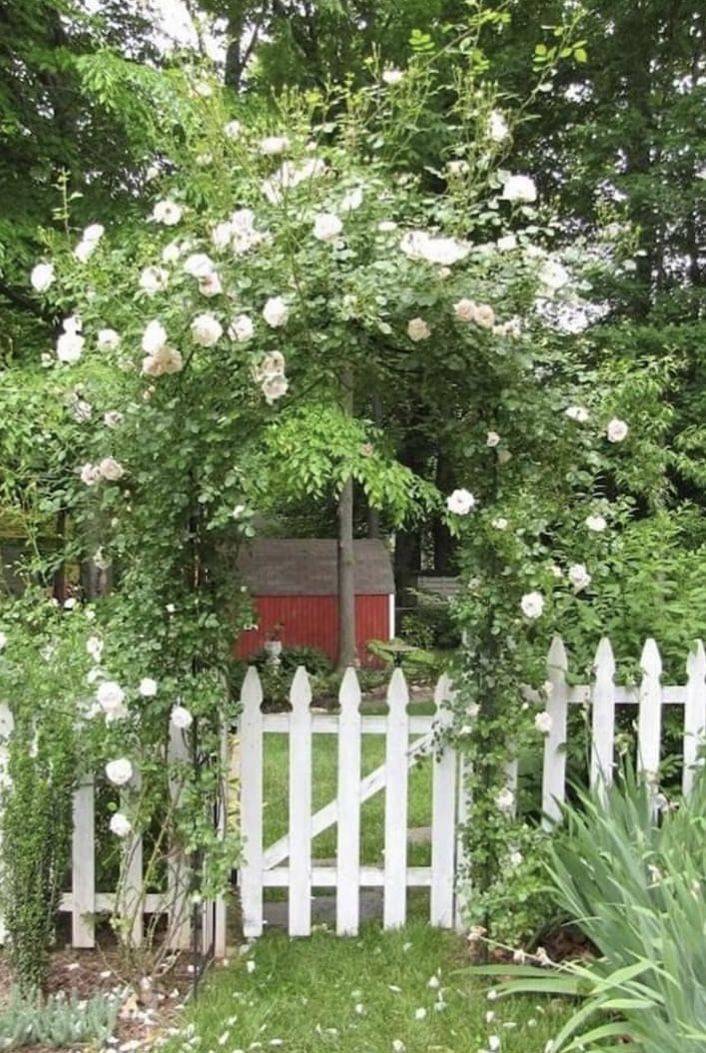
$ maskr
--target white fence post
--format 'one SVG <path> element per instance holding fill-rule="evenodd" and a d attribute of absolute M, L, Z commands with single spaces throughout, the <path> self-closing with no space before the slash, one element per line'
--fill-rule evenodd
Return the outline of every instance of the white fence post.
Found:
<path fill-rule="evenodd" d="M 72 898 L 71 902 L 72 924 L 72 946 L 79 948 L 92 948 L 95 944 L 94 918 L 95 914 L 95 785 L 94 778 L 90 776 L 82 780 L 74 795 L 73 812 L 72 856 Z"/>
<path fill-rule="evenodd" d="M 289 822 L 290 828 L 289 879 L 289 935 L 294 936 L 309 936 L 311 928 L 311 822 L 312 766 L 311 693 L 308 676 L 304 667 L 300 666 L 296 671 L 290 694 L 291 706 L 289 748 Z"/>
<path fill-rule="evenodd" d="M 561 807 L 565 798 L 567 718 L 568 714 L 567 657 L 565 648 L 561 637 L 554 636 L 547 658 L 547 669 L 548 681 L 551 686 L 546 708 L 551 720 L 549 733 L 545 737 L 544 750 L 542 800 L 543 823 L 544 829 L 550 829 L 561 816 Z"/>
<path fill-rule="evenodd" d="M 191 942 L 191 927 L 189 893 L 191 877 L 188 859 L 180 844 L 172 843 L 169 847 L 167 872 L 168 945 L 171 949 L 178 950 L 189 949 Z M 189 752 L 185 733 L 170 722 L 168 753 L 170 770 L 169 789 L 171 804 L 174 814 L 178 812 L 183 786 L 182 770 L 189 762 Z"/>
<path fill-rule="evenodd" d="M 361 775 L 361 721 L 360 708 L 361 694 L 358 679 L 353 668 L 348 668 L 344 675 L 339 693 L 340 711 L 338 734 L 338 813 L 337 836 L 337 878 L 336 899 L 337 931 L 339 935 L 357 935 L 359 922 L 360 867 L 360 825 L 361 805 L 359 788 Z"/>
<path fill-rule="evenodd" d="M 431 870 L 430 919 L 431 925 L 452 929 L 454 922 L 454 894 L 456 815 L 456 781 L 457 759 L 455 750 L 441 741 L 434 752 L 432 786 L 432 847 Z M 451 700 L 451 684 L 447 675 L 443 674 L 437 684 L 434 697 L 439 730 L 441 736 L 450 727 L 453 717 L 449 704 Z"/>
<path fill-rule="evenodd" d="M 248 670 L 242 688 L 242 716 L 240 728 L 240 808 L 241 830 L 244 842 L 244 859 L 239 874 L 243 932 L 246 938 L 261 936 L 263 925 L 263 897 L 262 886 L 263 864 L 263 757 L 262 686 L 256 669 L 253 665 Z"/>
<path fill-rule="evenodd" d="M 612 648 L 608 638 L 604 638 L 600 641 L 596 654 L 594 669 L 594 683 L 592 689 L 592 740 L 591 763 L 591 785 L 603 790 L 612 784 L 613 770 L 615 708 L 615 689 L 614 685 L 615 663 Z"/>
<path fill-rule="evenodd" d="M 702 640 L 696 640 L 692 646 L 686 663 L 687 675 L 687 682 L 684 712 L 684 737 L 683 754 L 684 758 L 683 779 L 683 792 L 688 795 L 693 787 L 699 748 L 702 744 L 706 727 L 706 654 Z"/>
<path fill-rule="evenodd" d="M 638 770 L 654 781 L 658 776 L 660 760 L 662 694 L 660 682 L 662 663 L 656 643 L 652 638 L 645 642 L 641 658 L 642 678 L 639 691 L 638 742 L 637 756 Z"/>
<path fill-rule="evenodd" d="M 387 692 L 388 709 L 386 751 L 386 762 L 384 892 L 383 920 L 385 928 L 401 927 L 406 922 L 406 903 L 408 774 L 407 756 L 408 740 L 408 717 L 407 708 L 409 700 L 407 685 L 401 669 L 395 668 Z"/>

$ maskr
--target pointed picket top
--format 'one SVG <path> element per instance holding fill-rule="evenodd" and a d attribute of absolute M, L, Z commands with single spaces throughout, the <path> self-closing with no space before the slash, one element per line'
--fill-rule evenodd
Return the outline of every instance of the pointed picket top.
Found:
<path fill-rule="evenodd" d="M 688 681 L 700 684 L 706 679 L 706 653 L 702 639 L 696 639 L 693 642 L 687 658 L 686 669 Z"/>
<path fill-rule="evenodd" d="M 409 692 L 405 676 L 401 668 L 397 667 L 394 670 L 388 686 L 387 699 L 390 714 L 406 713 L 409 700 Z"/>
<path fill-rule="evenodd" d="M 645 679 L 659 681 L 662 673 L 662 662 L 656 642 L 653 638 L 648 638 L 645 643 L 643 649 L 640 662 L 640 666 Z"/>
<path fill-rule="evenodd" d="M 260 712 L 263 699 L 263 692 L 261 682 L 257 668 L 253 665 L 248 668 L 241 690 L 241 700 L 244 712 L 248 714 Z"/>
<path fill-rule="evenodd" d="M 603 683 L 613 681 L 616 667 L 615 660 L 611 643 L 609 637 L 603 637 L 599 643 L 594 660 L 594 670 L 595 680 Z"/>
<path fill-rule="evenodd" d="M 308 711 L 312 700 L 312 692 L 309 677 L 304 666 L 298 666 L 290 690 L 290 701 L 293 712 L 299 712 Z"/>
<path fill-rule="evenodd" d="M 453 713 L 451 707 L 451 702 L 453 694 L 451 680 L 448 674 L 444 671 L 439 678 L 436 684 L 434 694 L 434 700 L 436 711 L 436 719 L 439 726 L 444 727 L 450 726 L 453 720 Z"/>
<path fill-rule="evenodd" d="M 342 712 L 358 712 L 361 700 L 361 691 L 359 681 L 354 667 L 348 667 L 343 676 L 339 691 L 339 701 Z"/>
<path fill-rule="evenodd" d="M 546 662 L 549 673 L 555 670 L 563 672 L 568 671 L 568 659 L 566 649 L 562 638 L 558 634 L 553 637 L 547 656 Z"/>

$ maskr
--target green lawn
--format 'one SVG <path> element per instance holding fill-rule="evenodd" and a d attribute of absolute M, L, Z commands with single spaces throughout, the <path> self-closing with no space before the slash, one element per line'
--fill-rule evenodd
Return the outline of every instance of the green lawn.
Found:
<path fill-rule="evenodd" d="M 246 956 L 210 974 L 196 1004 L 186 1009 L 183 1024 L 193 1024 L 191 1045 L 176 1037 L 170 1042 L 170 1050 L 191 1053 L 195 1050 L 230 1053 L 281 1048 L 299 1053 L 474 1053 L 491 1047 L 503 1053 L 541 1053 L 564 1019 L 567 1005 L 533 998 L 488 1000 L 488 988 L 472 975 L 465 962 L 465 943 L 458 937 L 415 922 L 404 929 L 383 934 L 377 926 L 367 925 L 358 939 L 343 939 L 322 931 L 305 940 L 292 940 L 282 935 L 268 935 L 256 943 Z M 497 1035 L 500 1046 L 488 1040 Z M 486 1021 L 487 1013 L 495 1013 L 494 1019 Z"/>

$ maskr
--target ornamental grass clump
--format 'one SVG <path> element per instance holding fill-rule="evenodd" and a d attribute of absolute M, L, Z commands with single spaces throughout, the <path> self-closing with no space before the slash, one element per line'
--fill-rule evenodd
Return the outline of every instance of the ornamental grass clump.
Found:
<path fill-rule="evenodd" d="M 689 799 L 674 807 L 628 770 L 617 786 L 604 793 L 583 794 L 577 807 L 566 811 L 567 826 L 550 851 L 550 872 L 556 900 L 595 945 L 601 957 L 586 966 L 570 963 L 555 970 L 520 968 L 503 970 L 513 975 L 505 991 L 529 990 L 585 996 L 584 1002 L 553 1041 L 552 1052 L 579 1050 L 634 1050 L 643 1053 L 694 1053 L 706 1049 L 706 901 L 703 890 L 706 877 L 706 780 L 700 776 Z"/>
<path fill-rule="evenodd" d="M 87 1000 L 80 1000 L 74 993 L 68 998 L 62 995 L 54 996 L 47 999 L 14 999 L 0 1014 L 0 1048 L 6 1050 L 35 1045 L 60 1048 L 87 1043 L 105 1043 L 111 1035 L 116 1023 L 121 1002 L 119 995 L 110 993 L 96 995 Z"/>

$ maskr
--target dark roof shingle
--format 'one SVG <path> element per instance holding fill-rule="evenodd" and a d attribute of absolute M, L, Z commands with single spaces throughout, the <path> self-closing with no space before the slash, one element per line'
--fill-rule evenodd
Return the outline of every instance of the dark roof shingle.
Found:
<path fill-rule="evenodd" d="M 337 541 L 328 539 L 259 539 L 250 543 L 239 552 L 237 567 L 240 578 L 254 596 L 277 595 L 337 595 Z M 377 595 L 394 593 L 394 580 L 390 555 L 382 541 L 369 539 L 354 541 L 356 595 Z"/>

